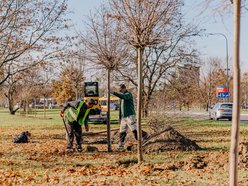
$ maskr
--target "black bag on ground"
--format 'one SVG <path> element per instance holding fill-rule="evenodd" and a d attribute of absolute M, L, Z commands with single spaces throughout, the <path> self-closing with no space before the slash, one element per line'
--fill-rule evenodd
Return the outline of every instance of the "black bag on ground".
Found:
<path fill-rule="evenodd" d="M 26 132 L 22 132 L 21 134 L 16 137 L 13 138 L 13 142 L 16 143 L 28 143 L 29 141 L 29 137 L 31 136 L 31 132 L 30 134 L 27 130 Z"/>

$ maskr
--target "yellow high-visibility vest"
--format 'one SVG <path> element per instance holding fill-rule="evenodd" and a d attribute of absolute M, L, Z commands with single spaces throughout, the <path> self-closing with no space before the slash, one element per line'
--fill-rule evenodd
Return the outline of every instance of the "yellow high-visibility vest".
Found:
<path fill-rule="evenodd" d="M 84 101 L 80 100 L 79 105 L 76 109 L 74 107 L 70 107 L 67 109 L 66 116 L 69 122 L 74 122 L 74 121 L 78 122 L 79 125 L 82 125 L 84 122 L 86 118 L 89 113 L 90 109 L 88 108 L 85 113 L 83 117 L 78 118 L 78 116 L 80 112 L 82 105 L 83 107 Z"/>

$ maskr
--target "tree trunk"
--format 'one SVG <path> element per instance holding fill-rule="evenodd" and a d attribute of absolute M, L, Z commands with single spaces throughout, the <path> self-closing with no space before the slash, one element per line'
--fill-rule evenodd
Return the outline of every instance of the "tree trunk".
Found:
<path fill-rule="evenodd" d="M 26 115 L 26 100 L 24 101 L 22 101 L 22 107 L 21 107 L 23 110 L 23 115 Z"/>
<path fill-rule="evenodd" d="M 16 112 L 19 108 L 14 109 L 13 93 L 13 92 L 14 91 L 9 90 L 7 95 L 6 93 L 5 96 L 7 98 L 8 102 L 9 111 L 11 115 L 15 115 Z"/>
<path fill-rule="evenodd" d="M 233 116 L 232 123 L 231 136 L 230 157 L 229 162 L 230 160 L 230 171 L 229 184 L 230 186 L 234 186 L 238 185 L 238 152 L 239 136 L 240 114 L 240 66 L 239 62 L 240 44 L 240 19 L 241 1 L 237 0 L 233 2 L 234 4 L 234 39 L 233 68 L 234 71 L 233 76 Z"/>
<path fill-rule="evenodd" d="M 108 89 L 108 93 L 107 98 L 108 96 L 107 105 L 107 138 L 108 148 L 108 152 L 111 152 L 112 151 L 111 144 L 110 127 L 110 71 L 112 70 L 108 69 L 107 72 L 107 79 Z"/>
<path fill-rule="evenodd" d="M 140 164 L 143 160 L 142 143 L 142 132 L 141 125 L 142 103 L 142 98 L 143 82 L 143 78 L 142 71 L 143 67 L 142 62 L 142 56 L 143 52 L 141 51 L 143 50 L 140 46 L 136 48 L 137 52 L 138 70 L 138 92 L 137 97 L 138 95 L 137 102 L 137 117 L 138 135 L 138 161 Z"/>
<path fill-rule="evenodd" d="M 28 104 L 28 100 L 26 99 L 25 101 L 26 105 L 25 106 L 26 110 L 25 111 L 26 115 L 28 115 L 29 105 Z"/>
<path fill-rule="evenodd" d="M 46 98 L 44 94 L 44 99 L 43 97 L 44 103 L 43 107 L 44 113 L 44 118 L 46 118 Z"/>
<path fill-rule="evenodd" d="M 182 111 L 182 105 L 180 101 L 179 104 L 179 110 Z"/>
<path fill-rule="evenodd" d="M 8 100 L 9 104 L 9 111 L 11 115 L 15 115 L 14 108 L 13 104 L 11 100 Z"/>

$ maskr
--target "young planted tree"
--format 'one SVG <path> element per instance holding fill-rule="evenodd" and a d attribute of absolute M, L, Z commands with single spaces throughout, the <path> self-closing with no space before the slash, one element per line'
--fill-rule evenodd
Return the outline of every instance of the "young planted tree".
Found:
<path fill-rule="evenodd" d="M 238 150 L 239 144 L 239 137 L 240 133 L 239 129 L 240 125 L 240 24 L 241 4 L 241 0 L 236 0 L 233 2 L 234 6 L 234 41 L 233 62 L 233 112 L 232 127 L 231 132 L 231 136 L 230 157 L 230 172 L 229 185 L 234 186 L 238 185 L 238 162 L 239 148 Z"/>
<path fill-rule="evenodd" d="M 246 11 L 248 10 L 247 5 L 247 1 L 235 0 L 226 1 L 224 0 L 219 1 L 213 0 L 205 0 L 208 6 L 209 4 L 218 2 L 217 7 L 218 5 L 217 13 L 221 12 L 223 13 L 226 9 L 230 9 L 229 8 L 232 3 L 234 8 L 233 14 L 234 22 L 234 36 L 233 63 L 233 115 L 232 124 L 231 137 L 230 158 L 230 168 L 229 172 L 230 174 L 229 181 L 229 185 L 238 185 L 238 152 L 239 136 L 240 114 L 240 26 L 241 8 Z M 216 12 L 216 5 L 215 7 L 214 6 Z"/>
<path fill-rule="evenodd" d="M 176 16 L 178 16 L 178 11 L 181 7 L 183 2 L 180 0 L 170 0 L 166 1 L 162 0 L 148 0 L 144 1 L 136 0 L 111 0 L 111 5 L 113 12 L 113 16 L 123 24 L 123 29 L 125 29 L 124 37 L 127 42 L 135 48 L 137 54 L 138 78 L 138 92 L 137 113 L 138 135 L 138 158 L 139 162 L 143 161 L 142 149 L 141 140 L 142 136 L 141 123 L 141 108 L 142 102 L 143 80 L 143 76 L 142 72 L 144 63 L 142 59 L 144 50 L 146 47 L 155 45 L 161 43 L 167 39 L 167 29 L 164 27 Z"/>
<path fill-rule="evenodd" d="M 86 34 L 81 34 L 82 42 L 86 50 L 86 55 L 87 60 L 103 67 L 107 72 L 107 76 L 108 92 L 107 96 L 108 98 L 107 105 L 108 109 L 107 114 L 108 121 L 107 122 L 107 131 L 108 151 L 112 151 L 111 147 L 110 130 L 110 81 L 111 77 L 110 76 L 112 71 L 117 70 L 125 60 L 127 55 L 127 51 L 128 51 L 126 46 L 121 39 L 122 31 L 119 22 L 110 17 L 109 13 L 106 9 L 102 8 L 96 15 L 90 15 Z"/>
<path fill-rule="evenodd" d="M 67 27 L 67 21 L 63 17 L 66 12 L 66 0 L 58 1 L 60 0 L 38 0 L 34 1 L 30 0 L 9 0 L 7 1 L 0 1 L 0 42 L 0 85 L 4 83 L 10 76 L 42 63 L 45 59 L 49 59 L 57 53 L 61 48 L 60 44 L 61 38 L 57 37 L 54 33 Z"/>

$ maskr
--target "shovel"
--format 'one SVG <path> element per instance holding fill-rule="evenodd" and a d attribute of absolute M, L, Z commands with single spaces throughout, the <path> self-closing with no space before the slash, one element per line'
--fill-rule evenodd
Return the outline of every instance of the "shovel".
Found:
<path fill-rule="evenodd" d="M 65 122 L 64 117 L 62 117 L 62 119 L 64 124 L 65 130 L 66 128 L 67 137 L 69 137 L 69 134 L 68 129 Z"/>

